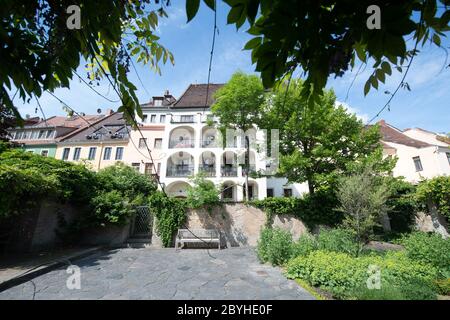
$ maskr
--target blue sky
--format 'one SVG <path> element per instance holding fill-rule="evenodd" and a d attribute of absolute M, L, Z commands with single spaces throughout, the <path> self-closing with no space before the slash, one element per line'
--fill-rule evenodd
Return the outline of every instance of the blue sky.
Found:
<path fill-rule="evenodd" d="M 145 88 L 140 83 L 133 71 L 130 78 L 138 88 L 138 96 L 141 103 L 148 102 L 153 95 L 160 95 L 167 89 L 178 98 L 190 83 L 206 83 L 213 28 L 213 12 L 203 4 L 194 20 L 187 24 L 184 6 L 185 1 L 173 1 L 168 10 L 169 18 L 161 20 L 157 33 L 161 37 L 160 42 L 174 54 L 175 65 L 161 65 L 162 76 L 157 75 L 147 66 L 136 65 Z M 446 60 L 445 50 L 435 47 L 427 46 L 421 49 L 421 54 L 415 59 L 406 79 L 413 91 L 400 90 L 390 105 L 390 111 L 386 110 L 376 121 L 382 118 L 398 128 L 419 127 L 437 132 L 450 132 L 450 68 L 445 68 L 450 62 Z M 228 7 L 219 0 L 217 23 L 219 32 L 216 39 L 211 78 L 212 83 L 225 83 L 235 71 L 240 70 L 249 73 L 254 72 L 254 67 L 251 63 L 250 52 L 242 50 L 243 46 L 251 37 L 245 33 L 245 26 L 237 31 L 234 26 L 226 24 L 226 14 Z M 371 72 L 370 64 L 355 80 L 347 96 L 347 92 L 357 72 L 358 66 L 352 71 L 346 73 L 344 77 L 329 80 L 327 88 L 333 88 L 339 102 L 344 102 L 352 112 L 356 112 L 362 119 L 367 120 L 376 114 L 389 98 L 384 92 L 393 91 L 400 81 L 402 74 L 395 72 L 378 91 L 372 89 L 368 95 L 364 98 L 363 87 Z M 96 94 L 74 76 L 69 89 L 57 89 L 54 93 L 76 111 L 94 114 L 98 108 L 104 110 L 108 108 L 116 109 L 120 104 L 109 102 Z M 61 104 L 48 94 L 44 94 L 39 100 L 47 116 L 64 114 Z M 33 99 L 27 105 L 17 98 L 15 102 L 22 115 L 41 116 L 40 112 L 36 112 L 37 103 Z M 118 98 L 105 80 L 96 89 L 113 100 Z M 80 66 L 78 74 L 85 75 L 84 66 Z M 444 41 L 444 46 L 449 47 L 449 41 Z"/>

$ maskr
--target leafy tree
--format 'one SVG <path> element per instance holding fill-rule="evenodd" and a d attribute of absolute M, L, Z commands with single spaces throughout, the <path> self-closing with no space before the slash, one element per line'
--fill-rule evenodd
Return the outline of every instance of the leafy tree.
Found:
<path fill-rule="evenodd" d="M 220 204 L 220 192 L 218 188 L 214 184 L 211 180 L 207 180 L 203 174 L 198 174 L 190 179 L 194 186 L 189 186 L 187 190 L 187 197 L 186 201 L 189 208 L 206 208 L 210 213 L 214 207 Z"/>
<path fill-rule="evenodd" d="M 341 76 L 359 60 L 367 65 L 370 59 L 374 59 L 373 72 L 367 81 L 364 89 L 366 94 L 371 87 L 377 89 L 380 81 L 384 83 L 386 76 L 390 76 L 394 67 L 400 72 L 406 72 L 405 63 L 418 53 L 417 49 L 429 41 L 436 46 L 441 47 L 441 40 L 449 30 L 450 12 L 448 0 L 414 0 L 404 1 L 362 0 L 356 1 L 348 0 L 305 1 L 289 0 L 224 0 L 230 7 L 226 21 L 240 29 L 246 21 L 251 26 L 246 32 L 255 37 L 246 44 L 244 48 L 252 51 L 252 62 L 256 64 L 256 71 L 260 71 L 264 87 L 272 87 L 274 81 L 282 79 L 299 67 L 305 72 L 307 76 L 303 92 L 304 97 L 313 92 L 315 98 L 319 97 L 330 75 Z M 380 29 L 369 29 L 366 24 L 371 15 L 367 13 L 370 5 L 377 5 L 380 9 Z M 200 0 L 186 0 L 188 21 L 194 17 L 198 9 Z M 412 37 L 416 47 L 407 50 L 406 39 Z M 213 0 L 203 0 L 212 8 Z M 409 88 L 406 82 L 401 84 Z"/>
<path fill-rule="evenodd" d="M 389 189 L 384 179 L 380 179 L 371 168 L 367 168 L 364 172 L 340 178 L 338 186 L 337 196 L 340 203 L 339 209 L 344 213 L 344 226 L 354 231 L 358 239 L 361 244 L 367 241 L 373 232 L 373 228 L 378 224 L 377 221 L 381 216 L 387 212 L 388 208 L 386 204 L 389 196 Z"/>
<path fill-rule="evenodd" d="M 12 110 L 5 107 L 4 105 L 0 104 L 0 141 L 5 141 L 9 140 L 8 138 L 8 134 L 7 129 L 12 127 L 16 125 L 16 120 L 14 114 Z"/>
<path fill-rule="evenodd" d="M 25 101 L 35 96 L 39 97 L 46 90 L 52 91 L 59 87 L 69 87 L 69 83 L 83 59 L 87 64 L 90 81 L 94 81 L 106 76 L 114 86 L 117 93 L 120 97 L 122 104 L 118 111 L 124 111 L 126 116 L 133 117 L 135 112 L 142 114 L 136 94 L 136 87 L 127 79 L 130 69 L 131 57 L 144 64 L 148 64 L 159 72 L 158 63 L 162 59 L 164 63 L 169 59 L 173 63 L 173 55 L 158 42 L 159 38 L 154 33 L 157 27 L 159 18 L 168 16 L 163 8 L 168 4 L 167 0 L 153 1 L 160 6 L 152 6 L 152 0 L 132 0 L 126 1 L 104 0 L 100 1 L 72 0 L 51 1 L 47 0 L 20 1 L 12 0 L 4 0 L 0 8 L 0 58 L 1 62 L 0 73 L 0 104 L 13 111 L 18 120 L 22 119 L 12 102 L 8 92 L 14 85 L 19 91 L 19 96 Z M 69 29 L 67 23 L 73 12 L 67 9 L 73 5 L 79 5 L 81 18 L 80 29 Z"/>
<path fill-rule="evenodd" d="M 220 118 L 220 129 L 223 133 L 228 129 L 240 130 L 245 136 L 246 153 L 244 171 L 246 179 L 245 186 L 245 197 L 248 202 L 248 186 L 250 141 L 247 132 L 260 122 L 261 111 L 260 111 L 265 99 L 264 94 L 264 90 L 261 82 L 257 76 L 253 75 L 247 75 L 242 72 L 236 72 L 227 83 L 215 93 L 216 102 L 211 107 L 212 113 Z"/>
<path fill-rule="evenodd" d="M 448 221 L 450 221 L 450 177 L 446 176 L 440 176 L 424 181 L 418 184 L 416 195 L 417 200 L 424 205 L 428 206 L 428 209 L 432 212 L 436 210 L 444 216 L 445 216 Z"/>
<path fill-rule="evenodd" d="M 382 160 L 381 147 L 379 143 L 380 136 L 377 126 L 365 128 L 362 123 L 355 115 L 351 115 L 341 106 L 336 106 L 335 94 L 331 91 L 326 92 L 312 108 L 302 97 L 303 82 L 294 78 L 288 88 L 279 87 L 275 90 L 264 111 L 264 116 L 261 122 L 265 123 L 265 127 L 276 128 L 280 130 L 280 173 L 284 175 L 292 182 L 308 182 L 309 191 L 312 195 L 318 187 L 326 187 L 333 183 L 340 173 L 356 169 L 358 163 L 377 162 L 380 169 L 384 166 L 386 161 Z"/>

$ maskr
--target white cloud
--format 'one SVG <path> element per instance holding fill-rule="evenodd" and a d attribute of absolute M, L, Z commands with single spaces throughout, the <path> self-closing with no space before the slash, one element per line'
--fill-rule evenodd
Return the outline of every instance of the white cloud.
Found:
<path fill-rule="evenodd" d="M 350 105 L 344 102 L 336 101 L 335 104 L 336 107 L 340 105 L 341 105 L 346 109 L 349 114 L 354 114 L 358 117 L 357 118 L 361 120 L 365 123 L 368 121 L 369 117 L 368 115 L 359 111 L 358 108 L 351 107 Z"/>

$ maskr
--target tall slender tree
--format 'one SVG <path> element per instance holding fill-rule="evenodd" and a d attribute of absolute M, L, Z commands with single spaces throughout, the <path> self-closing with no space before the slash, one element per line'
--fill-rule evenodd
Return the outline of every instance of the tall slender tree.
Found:
<path fill-rule="evenodd" d="M 215 97 L 216 101 L 212 106 L 212 111 L 220 120 L 219 128 L 223 133 L 227 129 L 233 129 L 241 131 L 245 136 L 245 146 L 246 152 L 244 168 L 245 178 L 245 197 L 248 202 L 249 198 L 249 188 L 248 183 L 250 152 L 250 143 L 247 131 L 253 128 L 255 124 L 258 124 L 261 116 L 260 110 L 264 103 L 264 89 L 260 79 L 254 75 L 247 75 L 242 72 L 236 72 L 226 84 L 216 92 Z"/>

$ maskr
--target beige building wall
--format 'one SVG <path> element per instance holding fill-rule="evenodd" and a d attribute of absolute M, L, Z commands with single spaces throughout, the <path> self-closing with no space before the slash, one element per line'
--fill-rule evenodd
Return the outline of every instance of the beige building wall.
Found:
<path fill-rule="evenodd" d="M 95 143 L 91 142 L 87 143 L 58 143 L 56 151 L 55 158 L 62 160 L 63 158 L 63 153 L 65 148 L 69 148 L 69 156 L 66 161 L 77 163 L 86 163 L 89 168 L 96 171 L 121 161 L 124 162 L 127 155 L 128 149 L 127 151 L 128 141 L 121 141 L 116 143 L 106 142 L 101 142 Z M 90 147 L 96 147 L 95 158 L 92 160 L 88 160 L 89 153 Z M 75 148 L 81 148 L 79 160 L 75 160 L 73 159 Z M 119 147 L 123 148 L 122 159 L 116 160 L 117 148 L 121 148 Z M 105 148 L 111 148 L 110 156 L 109 159 L 105 159 Z"/>
<path fill-rule="evenodd" d="M 146 141 L 151 153 L 151 157 L 142 140 L 143 138 L 138 130 L 130 130 L 130 138 L 124 154 L 124 161 L 125 163 L 134 167 L 142 173 L 153 174 L 157 173 L 160 174 L 157 169 L 161 170 L 161 163 L 166 155 L 162 151 L 161 147 L 164 143 L 163 139 L 165 126 L 160 124 L 148 124 L 140 127 L 143 136 Z M 154 166 L 151 164 L 153 159 Z"/>
<path fill-rule="evenodd" d="M 417 148 L 390 142 L 386 142 L 384 143 L 396 149 L 395 155 L 398 159 L 392 174 L 397 177 L 402 175 L 408 182 L 416 183 L 424 179 L 428 179 L 442 175 L 450 175 L 450 164 L 444 151 L 443 153 L 438 146 L 432 146 L 421 148 Z M 417 172 L 414 162 L 414 157 L 419 157 L 423 170 Z"/>

